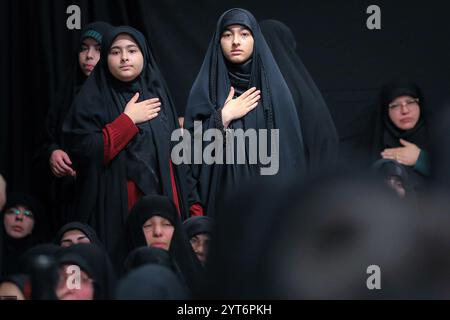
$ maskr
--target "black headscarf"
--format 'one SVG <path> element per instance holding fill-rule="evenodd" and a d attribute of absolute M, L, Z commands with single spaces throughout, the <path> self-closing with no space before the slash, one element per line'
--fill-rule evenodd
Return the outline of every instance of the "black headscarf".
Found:
<path fill-rule="evenodd" d="M 297 53 L 297 44 L 293 33 L 286 25 L 279 21 L 275 20 L 265 20 L 260 23 L 261 30 L 268 44 L 293 97 L 296 106 L 303 135 L 305 152 L 307 156 L 308 164 L 308 168 L 314 171 L 324 167 L 332 166 L 337 162 L 339 139 L 335 126 L 325 101 L 320 91 Z"/>
<path fill-rule="evenodd" d="M 413 181 L 411 181 L 409 170 L 408 168 L 397 162 L 389 159 L 380 159 L 374 163 L 372 168 L 375 174 L 380 178 L 384 180 L 392 176 L 397 176 L 401 181 L 406 193 L 406 197 L 405 198 L 412 202 L 416 202 L 416 194 L 414 188 Z"/>
<path fill-rule="evenodd" d="M 64 248 L 61 248 L 58 254 L 58 261 L 59 265 L 66 264 L 73 264 L 77 265 L 88 274 L 90 278 L 94 280 L 94 300 L 112 299 L 114 293 L 116 282 L 116 278 L 111 263 L 107 254 L 102 248 L 94 244 L 77 244 L 72 246 Z"/>
<path fill-rule="evenodd" d="M 417 84 L 401 80 L 384 86 L 381 91 L 379 105 L 377 109 L 378 113 L 374 139 L 374 145 L 373 156 L 375 161 L 380 158 L 380 153 L 386 148 L 392 148 L 401 147 L 400 139 L 406 140 L 416 145 L 422 149 L 428 149 L 429 143 L 429 139 L 427 127 L 427 115 L 428 111 L 421 91 Z M 419 99 L 420 113 L 420 117 L 414 128 L 407 130 L 402 130 L 396 127 L 389 117 L 389 104 L 398 97 L 407 95 Z"/>
<path fill-rule="evenodd" d="M 305 170 L 306 166 L 302 134 L 296 110 L 295 102 L 253 15 L 245 10 L 236 8 L 227 11 L 219 18 L 214 35 L 211 41 L 202 66 L 191 90 L 187 105 L 185 120 L 185 128 L 193 132 L 194 121 L 202 121 L 203 130 L 211 128 L 221 128 L 219 115 L 230 90 L 231 85 L 236 86 L 236 93 L 238 94 L 254 86 L 261 91 L 261 97 L 256 108 L 250 112 L 243 118 L 232 121 L 229 127 L 233 129 L 279 129 L 279 174 Z M 216 198 L 221 192 L 225 192 L 260 174 L 259 168 L 264 167 L 260 163 L 253 165 L 249 164 L 247 144 L 246 149 L 246 164 L 224 165 L 217 164 L 209 165 L 192 165 L 194 179 L 197 183 L 197 190 L 208 215 L 213 215 L 217 205 Z M 221 35 L 226 27 L 235 24 L 246 26 L 252 33 L 254 40 L 253 54 L 249 60 L 241 65 L 235 65 L 230 67 L 223 55 L 220 43 Z M 269 131 L 268 142 L 272 138 Z M 224 158 L 227 153 L 224 149 Z"/>
<path fill-rule="evenodd" d="M 124 278 L 119 282 L 116 292 L 116 300 L 185 300 L 189 297 L 188 293 L 180 282 L 176 275 L 169 269 L 162 266 L 152 264 L 139 267 L 138 269 L 132 271 Z"/>
<path fill-rule="evenodd" d="M 41 206 L 38 200 L 33 196 L 23 193 L 10 193 L 7 197 L 7 202 L 1 215 L 0 228 L 0 235 L 1 239 L 0 244 L 3 244 L 0 248 L 0 275 L 7 275 L 16 273 L 21 269 L 20 256 L 40 241 L 40 237 L 38 228 Z M 26 207 L 32 211 L 34 223 L 32 233 L 20 239 L 14 239 L 7 234 L 4 225 L 4 215 L 7 209 L 18 205 L 21 205 Z"/>
<path fill-rule="evenodd" d="M 49 160 L 53 151 L 60 149 L 67 151 L 64 145 L 62 134 L 62 129 L 63 123 L 69 111 L 74 99 L 87 77 L 82 70 L 79 63 L 79 54 L 83 44 L 83 40 L 87 38 L 91 38 L 101 44 L 103 35 L 113 26 L 101 21 L 88 24 L 84 26 L 79 37 L 74 44 L 74 49 L 66 72 L 60 87 L 48 110 L 44 129 L 43 140 L 43 146 L 36 155 L 33 161 L 35 179 L 40 182 L 38 192 L 43 192 L 42 187 L 46 193 L 40 197 L 46 199 L 49 210 L 49 218 L 50 226 L 49 231 L 54 232 L 66 222 L 71 208 L 71 203 L 73 200 L 73 190 L 75 181 L 74 177 L 68 176 L 56 178 L 51 171 L 49 165 Z M 41 184 L 48 183 L 48 189 Z"/>
<path fill-rule="evenodd" d="M 102 244 L 94 230 L 89 225 L 78 222 L 70 222 L 62 227 L 58 232 L 55 238 L 54 242 L 58 245 L 60 245 L 63 237 L 66 232 L 72 230 L 78 230 L 82 232 L 90 241 L 90 242 L 100 246 L 102 246 Z"/>
<path fill-rule="evenodd" d="M 168 268 L 174 270 L 174 264 L 169 252 L 165 250 L 160 248 L 143 246 L 133 249 L 127 257 L 124 263 L 124 272 L 125 274 L 129 272 L 134 269 L 146 264 L 157 264 Z"/>
<path fill-rule="evenodd" d="M 160 216 L 170 221 L 174 227 L 174 230 L 170 245 L 169 252 L 171 257 L 179 268 L 188 286 L 192 292 L 197 293 L 202 289 L 204 279 L 201 265 L 195 255 L 184 231 L 174 205 L 166 196 L 153 195 L 142 197 L 131 210 L 127 223 L 127 234 L 130 250 L 139 247 L 147 245 L 143 230 L 143 226 L 147 220 L 154 216 Z"/>
<path fill-rule="evenodd" d="M 209 217 L 205 216 L 195 216 L 190 218 L 183 222 L 183 226 L 190 240 L 193 237 L 198 234 L 211 234 L 213 230 L 213 219 Z"/>
<path fill-rule="evenodd" d="M 133 180 L 144 194 L 163 194 L 173 199 L 170 175 L 170 135 L 178 126 L 175 110 L 163 77 L 157 66 L 144 35 L 134 28 L 124 26 L 114 28 L 106 35 L 102 44 L 101 60 L 81 89 L 63 127 L 63 131 L 77 170 L 77 204 L 73 220 L 91 225 L 112 256 L 116 266 L 121 266 L 125 257 L 124 224 L 128 213 L 127 180 Z M 161 111 L 155 119 L 138 125 L 139 132 L 117 156 L 105 166 L 104 161 L 104 149 L 102 129 L 122 114 L 127 103 L 136 92 L 140 92 L 139 101 L 156 97 L 161 100 Z M 140 49 L 144 58 L 144 66 L 142 72 L 135 80 L 125 83 L 116 79 L 109 71 L 107 57 L 114 39 L 121 34 L 130 35 L 136 42 Z M 181 215 L 187 214 L 186 201 L 184 197 L 184 167 L 174 165 L 174 173 L 179 199 Z"/>

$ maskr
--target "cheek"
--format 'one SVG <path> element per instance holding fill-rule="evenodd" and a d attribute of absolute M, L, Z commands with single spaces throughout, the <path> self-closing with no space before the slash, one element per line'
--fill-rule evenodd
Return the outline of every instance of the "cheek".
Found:
<path fill-rule="evenodd" d="M 76 295 L 79 300 L 92 300 L 94 296 L 94 289 L 92 283 L 83 283 L 80 289 L 78 290 L 74 290 L 76 291 Z"/>
<path fill-rule="evenodd" d="M 34 220 L 33 220 L 26 218 L 24 220 L 24 231 L 28 234 L 32 232 L 34 225 Z"/>
<path fill-rule="evenodd" d="M 149 247 L 152 240 L 153 240 L 152 231 L 149 229 L 144 229 L 143 231 L 146 242 Z"/>

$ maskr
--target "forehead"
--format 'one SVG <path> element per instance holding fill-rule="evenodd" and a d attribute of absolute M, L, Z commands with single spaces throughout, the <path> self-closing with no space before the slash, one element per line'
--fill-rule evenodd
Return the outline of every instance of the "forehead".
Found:
<path fill-rule="evenodd" d="M 125 47 L 133 45 L 139 47 L 138 43 L 137 42 L 131 35 L 124 33 L 120 34 L 112 41 L 111 47 Z"/>
<path fill-rule="evenodd" d="M 196 238 L 200 240 L 208 240 L 210 239 L 210 235 L 207 233 L 200 233 L 195 235 L 191 238 Z"/>
<path fill-rule="evenodd" d="M 237 24 L 232 24 L 234 25 L 230 25 L 224 28 L 223 32 L 229 31 L 232 32 L 239 32 L 245 30 L 246 30 L 250 32 L 252 31 L 247 27 L 243 25 Z"/>
<path fill-rule="evenodd" d="M 407 95 L 403 95 L 401 96 L 400 96 L 394 99 L 392 102 L 395 102 L 407 100 L 414 99 L 414 97 Z"/>
<path fill-rule="evenodd" d="M 159 222 L 169 222 L 169 223 L 171 222 L 167 219 L 158 215 L 155 215 L 151 217 L 152 218 L 147 219 L 145 223 L 154 222 L 152 223 Z"/>
<path fill-rule="evenodd" d="M 91 38 L 88 37 L 88 38 L 83 39 L 82 44 L 88 46 L 96 46 L 100 45 L 95 39 Z"/>
<path fill-rule="evenodd" d="M 71 229 L 73 230 L 69 230 L 64 233 L 63 238 L 68 237 L 74 236 L 78 236 L 82 235 L 85 236 L 85 235 L 81 230 L 77 229 Z"/>

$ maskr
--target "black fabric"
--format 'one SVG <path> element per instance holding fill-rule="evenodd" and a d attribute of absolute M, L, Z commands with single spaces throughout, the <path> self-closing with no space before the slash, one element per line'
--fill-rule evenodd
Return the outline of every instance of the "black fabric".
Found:
<path fill-rule="evenodd" d="M 41 206 L 38 200 L 34 197 L 24 193 L 8 193 L 7 198 L 7 202 L 1 215 L 0 228 L 0 244 L 2 245 L 0 248 L 0 275 L 9 275 L 17 273 L 21 270 L 21 263 L 20 256 L 41 240 L 38 227 L 40 219 L 39 218 Z M 14 239 L 7 234 L 4 225 L 4 214 L 10 207 L 21 205 L 26 207 L 33 212 L 34 224 L 32 233 L 20 239 Z"/>
<path fill-rule="evenodd" d="M 106 252 L 100 247 L 94 244 L 77 244 L 72 246 L 60 249 L 58 253 L 58 261 L 59 265 L 68 264 L 73 264 L 77 265 L 88 274 L 90 278 L 94 280 L 94 300 L 112 299 L 116 284 L 116 277 L 110 260 Z"/>
<path fill-rule="evenodd" d="M 74 99 L 87 77 L 83 72 L 79 63 L 79 55 L 84 39 L 91 38 L 101 44 L 102 36 L 113 26 L 104 22 L 99 21 L 86 24 L 81 31 L 81 35 L 74 45 L 73 51 L 71 55 L 71 60 L 64 76 L 64 80 L 60 85 L 53 103 L 50 104 L 46 118 L 43 136 L 43 145 L 33 160 L 33 168 L 40 173 L 34 174 L 34 177 L 41 180 L 40 190 L 45 194 L 40 196 L 48 208 L 50 226 L 49 231 L 53 233 L 57 231 L 66 221 L 72 207 L 75 178 L 70 176 L 59 177 L 55 177 L 51 171 L 49 164 L 49 160 L 54 150 L 60 149 L 66 151 L 64 145 L 62 137 L 62 126 Z M 48 180 L 49 186 L 46 185 Z"/>
<path fill-rule="evenodd" d="M 232 24 L 238 24 L 246 26 L 252 33 L 254 40 L 254 47 L 252 56 L 250 81 L 247 88 L 255 86 L 261 91 L 261 97 L 256 108 L 240 119 L 235 120 L 230 123 L 229 128 L 236 129 L 279 129 L 279 174 L 285 174 L 304 171 L 306 166 L 301 130 L 294 101 L 287 85 L 278 67 L 254 17 L 250 12 L 242 9 L 232 9 L 227 11 L 219 18 L 214 35 L 211 41 L 202 66 L 190 92 L 185 115 L 185 128 L 193 132 L 194 126 L 194 121 L 202 121 L 203 130 L 211 128 L 220 128 L 221 124 L 216 123 L 217 116 L 220 112 L 229 93 L 231 84 L 229 73 L 237 74 L 239 70 L 229 70 L 225 61 L 220 44 L 220 37 L 225 28 Z M 192 170 L 194 178 L 197 183 L 196 187 L 207 214 L 213 216 L 216 208 L 216 198 L 220 193 L 225 193 L 260 174 L 261 163 L 249 164 L 249 146 L 246 142 L 246 164 L 236 165 L 236 149 L 235 154 L 234 165 L 219 164 L 207 165 L 193 165 Z M 224 147 L 224 160 L 228 151 Z M 240 70 L 240 74 L 245 74 L 245 70 Z M 245 89 L 240 87 L 239 93 Z M 271 133 L 268 137 L 270 143 Z"/>
<path fill-rule="evenodd" d="M 170 269 L 157 265 L 144 265 L 132 271 L 119 282 L 115 296 L 117 300 L 185 300 L 189 298 L 189 294 L 182 285 L 177 277 Z"/>
<path fill-rule="evenodd" d="M 67 231 L 74 230 L 78 230 L 85 234 L 88 239 L 93 243 L 97 245 L 102 246 L 103 245 L 99 239 L 93 228 L 86 224 L 81 223 L 77 222 L 71 222 L 61 227 L 61 228 L 57 233 L 57 234 L 54 241 L 56 245 L 61 245 L 61 241 L 64 235 Z"/>
<path fill-rule="evenodd" d="M 174 230 L 169 250 L 170 255 L 180 270 L 185 280 L 187 285 L 194 294 L 198 294 L 203 289 L 204 283 L 204 277 L 202 267 L 193 251 L 186 234 L 185 233 L 173 202 L 166 197 L 157 195 L 150 195 L 142 198 L 138 201 L 131 211 L 127 223 L 127 234 L 130 251 L 138 247 L 147 245 L 143 230 L 143 226 L 147 220 L 154 216 L 160 216 L 170 221 L 174 227 Z"/>
<path fill-rule="evenodd" d="M 117 268 L 121 265 L 125 256 L 124 223 L 128 213 L 127 180 L 133 180 L 144 194 L 164 194 L 173 199 L 169 166 L 170 156 L 170 135 L 178 126 L 176 115 L 169 92 L 144 36 L 134 28 L 124 26 L 115 28 L 105 36 L 102 46 L 101 60 L 81 89 L 63 127 L 63 131 L 77 171 L 77 184 L 75 213 L 71 220 L 89 224 L 93 227 L 111 255 Z M 104 150 L 102 130 L 107 124 L 115 120 L 124 110 L 126 104 L 136 92 L 140 92 L 139 101 L 156 97 L 161 100 L 161 110 L 155 119 L 138 125 L 139 132 L 117 156 L 105 166 L 104 161 Z M 144 58 L 144 66 L 140 75 L 130 83 L 123 83 L 113 77 L 108 69 L 107 58 L 111 45 L 116 37 L 122 33 L 128 34 L 137 42 Z M 179 199 L 181 214 L 184 218 L 187 214 L 187 206 L 184 167 L 174 165 L 174 173 Z"/>
<path fill-rule="evenodd" d="M 31 264 L 36 257 L 40 255 L 44 255 L 51 258 L 55 258 L 57 253 L 60 249 L 58 245 L 51 243 L 42 243 L 32 247 L 20 256 L 20 270 L 21 272 L 29 274 L 30 270 Z"/>
<path fill-rule="evenodd" d="M 372 168 L 375 174 L 384 180 L 392 176 L 396 176 L 400 179 L 405 190 L 407 195 L 404 197 L 414 205 L 417 205 L 416 195 L 414 181 L 410 178 L 411 172 L 410 174 L 411 169 L 398 163 L 398 162 L 388 159 L 380 159 L 374 163 Z"/>
<path fill-rule="evenodd" d="M 145 246 L 136 248 L 130 252 L 126 259 L 124 263 L 124 272 L 125 274 L 143 265 L 148 264 L 155 264 L 163 266 L 168 268 L 174 271 L 174 264 L 169 252 L 163 249 L 159 248 L 149 247 Z"/>
<path fill-rule="evenodd" d="M 183 226 L 190 240 L 193 237 L 198 234 L 212 234 L 213 230 L 213 219 L 207 216 L 195 216 L 188 219 L 183 222 Z"/>
<path fill-rule="evenodd" d="M 329 167 L 335 165 L 338 159 L 339 147 L 339 139 L 336 128 L 326 103 L 321 93 L 301 59 L 297 53 L 297 43 L 291 29 L 281 22 L 276 20 L 264 20 L 259 23 L 263 34 L 286 82 L 290 90 L 296 105 L 304 141 L 304 146 L 309 170 L 313 171 L 317 171 L 324 167 Z"/>

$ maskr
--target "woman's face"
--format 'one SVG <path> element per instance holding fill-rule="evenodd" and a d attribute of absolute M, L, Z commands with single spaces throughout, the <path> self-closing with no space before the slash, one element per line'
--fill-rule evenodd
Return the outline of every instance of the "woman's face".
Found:
<path fill-rule="evenodd" d="M 226 28 L 226 30 L 222 33 L 220 42 L 223 54 L 226 59 L 230 62 L 235 64 L 239 64 L 244 62 L 248 60 L 251 56 L 253 52 L 254 40 L 251 31 L 247 28 L 241 25 L 231 25 Z"/>
<path fill-rule="evenodd" d="M 124 82 L 128 82 L 132 81 L 139 76 L 143 69 L 144 60 L 143 55 L 136 41 L 128 34 L 120 34 L 115 39 L 108 53 L 108 67 L 112 75 L 119 80 Z"/>
<path fill-rule="evenodd" d="M 75 266 L 69 265 L 62 265 L 59 269 L 59 277 L 58 284 L 56 290 L 56 294 L 59 300 L 93 300 L 94 296 L 94 288 L 93 281 L 88 275 L 88 274 L 79 268 L 72 268 Z M 79 269 L 79 273 L 77 272 Z"/>
<path fill-rule="evenodd" d="M 205 233 L 201 233 L 196 235 L 190 239 L 190 242 L 193 249 L 196 254 L 196 255 L 202 264 L 203 265 L 205 265 L 208 255 L 210 238 L 209 234 Z"/>
<path fill-rule="evenodd" d="M 79 54 L 79 64 L 81 69 L 86 76 L 89 76 L 98 62 L 100 58 L 100 44 L 95 40 L 91 38 L 87 38 L 83 40 Z"/>
<path fill-rule="evenodd" d="M 20 239 L 25 237 L 31 234 L 33 230 L 34 226 L 34 217 L 32 211 L 26 207 L 21 205 L 17 205 L 6 210 L 4 216 L 4 225 L 6 233 L 11 237 L 16 239 Z"/>
<path fill-rule="evenodd" d="M 170 221 L 162 217 L 156 215 L 144 222 L 143 229 L 144 235 L 146 239 L 147 245 L 150 247 L 155 247 L 164 249 L 168 251 L 170 247 L 171 242 L 174 231 L 174 227 Z"/>
<path fill-rule="evenodd" d="M 418 100 L 410 96 L 401 96 L 393 100 L 389 105 L 389 117 L 396 127 L 402 130 L 407 130 L 411 129 L 415 127 L 420 117 L 420 107 L 418 103 Z"/>
<path fill-rule="evenodd" d="M 90 240 L 81 230 L 75 229 L 67 231 L 63 234 L 63 235 L 60 242 L 60 246 L 63 247 L 67 247 L 80 243 L 86 243 L 88 244 L 92 242 Z"/>

